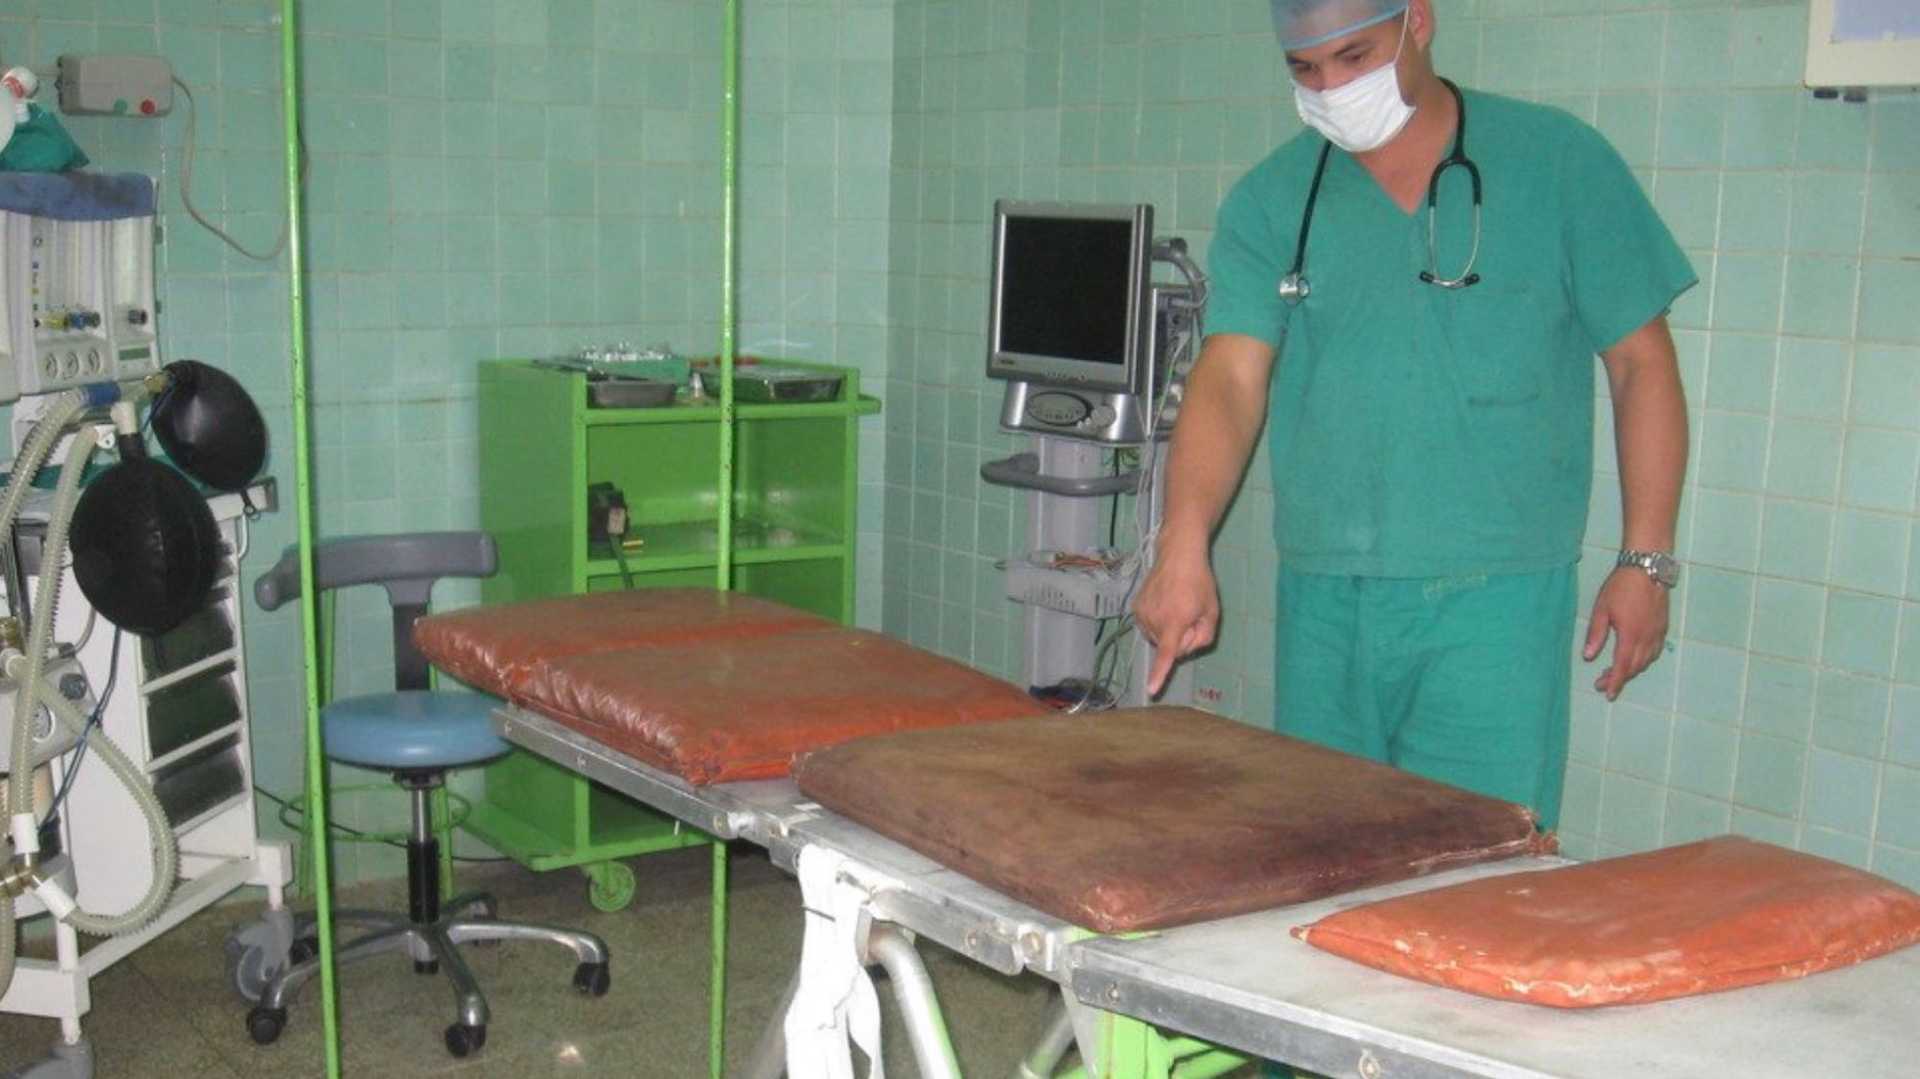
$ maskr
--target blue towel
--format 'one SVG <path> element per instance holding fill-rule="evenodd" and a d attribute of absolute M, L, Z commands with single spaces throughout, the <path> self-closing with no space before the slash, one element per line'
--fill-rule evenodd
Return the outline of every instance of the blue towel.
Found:
<path fill-rule="evenodd" d="M 155 185 L 150 177 L 134 173 L 120 174 L 75 171 L 62 173 L 0 172 L 0 210 L 36 216 L 69 220 L 110 220 L 154 215 L 156 202 Z"/>

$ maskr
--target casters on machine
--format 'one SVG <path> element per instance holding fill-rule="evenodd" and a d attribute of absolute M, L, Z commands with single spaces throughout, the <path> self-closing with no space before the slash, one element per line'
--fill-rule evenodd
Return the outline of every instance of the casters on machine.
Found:
<path fill-rule="evenodd" d="M 269 1045 L 276 1041 L 284 1030 L 287 1019 L 287 1011 L 283 1008 L 270 1008 L 257 1006 L 250 1010 L 246 1018 L 246 1026 L 251 1039 L 258 1045 Z"/>
<path fill-rule="evenodd" d="M 89 1041 L 83 1037 L 77 1042 L 55 1044 L 48 1057 L 0 1074 L 0 1079 L 91 1079 L 94 1073 L 92 1048 Z"/>
<path fill-rule="evenodd" d="M 485 1046 L 487 1029 L 485 1025 L 469 1025 L 456 1023 L 446 1028 L 445 1035 L 445 1045 L 450 1054 L 457 1058 L 464 1058 L 481 1050 Z"/>
<path fill-rule="evenodd" d="M 296 942 L 292 915 L 289 910 L 267 910 L 259 920 L 236 928 L 227 937 L 224 947 L 229 983 L 240 997 L 249 1003 L 258 1002 L 269 983 L 292 963 L 302 961 L 292 953 L 303 941 Z"/>
<path fill-rule="evenodd" d="M 574 973 L 572 982 L 574 989 L 584 995 L 595 997 L 605 996 L 610 987 L 610 970 L 608 963 L 580 963 Z"/>

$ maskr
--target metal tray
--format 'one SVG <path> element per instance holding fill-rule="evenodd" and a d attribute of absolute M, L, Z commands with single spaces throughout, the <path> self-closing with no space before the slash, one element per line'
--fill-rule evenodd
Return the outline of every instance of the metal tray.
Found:
<path fill-rule="evenodd" d="M 609 379 L 589 381 L 587 385 L 591 408 L 639 408 L 667 406 L 673 404 L 677 387 L 675 383 L 644 379 Z"/>
<path fill-rule="evenodd" d="M 737 400 L 748 403 L 822 402 L 837 400 L 844 376 L 809 370 L 751 363 L 734 369 L 734 392 Z M 708 380 L 708 393 L 717 392 L 718 372 L 710 369 L 702 373 Z"/>

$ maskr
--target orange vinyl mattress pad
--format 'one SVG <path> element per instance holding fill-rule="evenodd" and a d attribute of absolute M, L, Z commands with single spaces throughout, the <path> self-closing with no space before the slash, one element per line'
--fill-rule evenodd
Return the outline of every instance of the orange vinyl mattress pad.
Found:
<path fill-rule="evenodd" d="M 1920 895 L 1871 874 L 1813 856 L 1731 835 L 1684 845 L 1556 869 L 1489 877 L 1351 908 L 1294 931 L 1315 947 L 1388 972 L 1488 997 L 1565 1008 L 1644 1003 L 1781 981 L 1858 963 L 1920 941 Z"/>
<path fill-rule="evenodd" d="M 421 620 L 414 637 L 430 660 L 458 678 L 696 785 L 794 775 L 803 794 L 821 805 L 1049 915 L 1102 933 L 1154 930 L 1299 903 L 1461 866 L 1552 850 L 1528 810 L 1372 762 L 1182 707 L 1035 717 L 1039 707 L 1020 689 L 901 643 L 755 598 L 697 588 L 597 594 L 455 612 Z M 1348 909 L 1296 931 L 1312 945 L 1387 971 L 1488 996 L 1565 1007 L 1651 1001 L 1789 978 L 1860 961 L 1920 940 L 1920 894 L 1831 862 L 1732 837 L 1563 869 L 1497 876 Z"/>
<path fill-rule="evenodd" d="M 595 594 L 452 612 L 417 622 L 414 639 L 433 663 L 469 684 L 552 719 L 618 752 L 698 785 L 785 776 L 802 756 L 801 791 L 823 805 L 1060 919 L 1105 932 L 1163 927 L 1255 910 L 1547 847 L 1528 811 L 1347 755 L 1187 709 L 1147 709 L 1086 716 L 1034 716 L 1044 709 L 1018 688 L 877 634 L 848 629 L 767 601 L 708 590 L 680 589 Z"/>
<path fill-rule="evenodd" d="M 1020 689 L 966 667 L 874 633 L 841 628 L 826 619 L 753 597 L 702 589 L 658 589 L 590 594 L 465 610 L 427 617 L 415 625 L 414 640 L 432 663 L 471 686 L 566 725 L 623 754 L 699 785 L 786 776 L 795 755 L 865 735 L 1007 719 L 1033 713 L 1041 707 Z"/>

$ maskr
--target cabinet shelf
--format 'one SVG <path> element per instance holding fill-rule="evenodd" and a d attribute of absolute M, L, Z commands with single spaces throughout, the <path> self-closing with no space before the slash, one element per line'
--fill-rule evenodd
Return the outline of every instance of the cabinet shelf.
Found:
<path fill-rule="evenodd" d="M 723 496 L 734 509 L 729 587 L 845 622 L 852 618 L 859 418 L 879 411 L 880 401 L 860 393 L 857 369 L 826 368 L 842 380 L 834 401 L 737 404 L 731 491 L 720 489 L 720 409 L 716 398 L 652 408 L 591 408 L 584 375 L 514 360 L 482 364 L 479 387 L 482 522 L 499 546 L 499 573 L 482 583 L 483 602 L 498 603 L 629 587 L 712 587 L 718 562 L 717 512 Z M 484 791 L 465 826 L 498 849 L 536 871 L 595 863 L 705 841 L 612 792 L 517 750 L 486 768 Z M 641 546 L 617 560 L 608 544 L 587 540 L 587 489 L 608 483 L 620 491 Z"/>
<path fill-rule="evenodd" d="M 645 541 L 643 547 L 626 551 L 626 569 L 632 573 L 717 566 L 717 523 L 710 519 L 634 525 L 631 533 Z M 825 533 L 770 524 L 752 517 L 735 520 L 732 548 L 734 561 L 747 564 L 813 560 L 838 557 L 845 552 L 845 543 Z M 589 544 L 586 571 L 589 577 L 620 573 L 620 565 L 605 542 Z"/>
<path fill-rule="evenodd" d="M 761 549 L 736 547 L 732 560 L 735 565 L 766 565 L 815 561 L 838 558 L 844 554 L 844 548 L 838 545 L 820 545 Z M 638 576 L 650 573 L 701 569 L 712 570 L 718 566 L 717 556 L 710 550 L 705 552 L 657 554 L 644 558 L 629 556 L 626 562 L 626 572 Z M 618 576 L 622 571 L 619 561 L 611 557 L 595 557 L 586 563 L 586 575 L 592 578 Z"/>
<path fill-rule="evenodd" d="M 635 424 L 685 424 L 717 422 L 720 410 L 718 403 L 684 403 L 652 408 L 604 409 L 589 409 L 582 421 L 588 427 L 621 426 Z M 736 404 L 735 416 L 741 421 L 856 416 L 873 414 L 881 410 L 878 398 L 862 395 L 849 400 L 825 402 L 758 404 Z"/>

